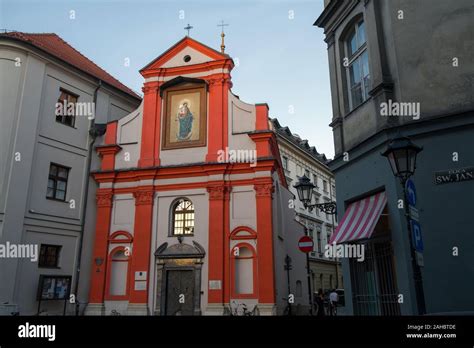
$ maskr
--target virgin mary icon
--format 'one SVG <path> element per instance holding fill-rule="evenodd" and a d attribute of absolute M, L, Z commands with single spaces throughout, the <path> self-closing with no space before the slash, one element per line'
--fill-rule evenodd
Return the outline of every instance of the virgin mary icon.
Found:
<path fill-rule="evenodd" d="M 185 101 L 179 105 L 178 110 L 177 116 L 178 126 L 177 140 L 182 141 L 189 140 L 192 135 L 192 129 L 194 117 L 189 107 L 189 101 Z"/>

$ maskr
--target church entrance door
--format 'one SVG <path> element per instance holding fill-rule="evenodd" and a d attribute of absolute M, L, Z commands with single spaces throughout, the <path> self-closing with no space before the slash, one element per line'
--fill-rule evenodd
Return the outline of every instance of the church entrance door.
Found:
<path fill-rule="evenodd" d="M 190 270 L 168 270 L 166 280 L 166 292 L 165 315 L 194 315 L 194 288 L 195 282 L 194 271 Z"/>

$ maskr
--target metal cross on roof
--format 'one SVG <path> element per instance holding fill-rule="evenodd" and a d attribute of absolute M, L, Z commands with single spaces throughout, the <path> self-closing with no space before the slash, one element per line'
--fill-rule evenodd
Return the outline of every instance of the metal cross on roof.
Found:
<path fill-rule="evenodd" d="M 225 38 L 224 28 L 225 26 L 229 26 L 229 24 L 225 24 L 223 20 L 222 19 L 221 24 L 216 25 L 219 26 L 222 28 L 221 37 L 222 41 L 221 42 L 221 52 L 224 53 L 225 53 L 225 49 L 224 36 Z"/>
<path fill-rule="evenodd" d="M 189 22 L 186 27 L 183 29 L 187 30 L 187 36 L 189 36 L 190 32 L 190 31 L 193 27 L 194 26 L 190 26 Z"/>
<path fill-rule="evenodd" d="M 221 24 L 216 25 L 219 26 L 222 28 L 222 33 L 224 33 L 224 28 L 225 26 L 229 26 L 229 24 L 225 24 L 223 20 L 222 19 Z"/>

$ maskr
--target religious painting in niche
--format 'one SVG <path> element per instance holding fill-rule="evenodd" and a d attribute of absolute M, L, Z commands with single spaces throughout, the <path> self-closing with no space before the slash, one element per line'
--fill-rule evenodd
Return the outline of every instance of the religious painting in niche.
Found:
<path fill-rule="evenodd" d="M 165 114 L 164 124 L 165 134 L 162 146 L 162 150 L 202 146 L 206 146 L 206 95 L 204 85 L 186 84 L 186 85 L 170 88 L 165 91 L 165 108 L 164 106 Z"/>

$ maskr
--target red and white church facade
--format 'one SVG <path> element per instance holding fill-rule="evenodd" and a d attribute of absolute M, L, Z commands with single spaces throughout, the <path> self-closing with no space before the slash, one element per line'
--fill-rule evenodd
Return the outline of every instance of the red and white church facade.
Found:
<path fill-rule="evenodd" d="M 243 102 L 231 92 L 231 71 L 235 65 L 228 55 L 210 48 L 186 36 L 140 71 L 144 79 L 144 99 L 138 109 L 120 120 L 108 124 L 102 143 L 95 147 L 101 158 L 101 168 L 92 174 L 98 184 L 96 224 L 89 303 L 85 314 L 204 315 L 221 315 L 240 312 L 245 307 L 262 315 L 274 315 L 282 312 L 288 295 L 287 275 L 284 266 L 285 255 L 290 255 L 293 265 L 290 280 L 290 289 L 297 305 L 304 306 L 308 304 L 305 256 L 297 250 L 297 240 L 304 234 L 303 227 L 294 220 L 294 210 L 290 208 L 293 195 L 288 191 L 275 136 L 270 129 L 267 104 L 252 105 Z"/>

